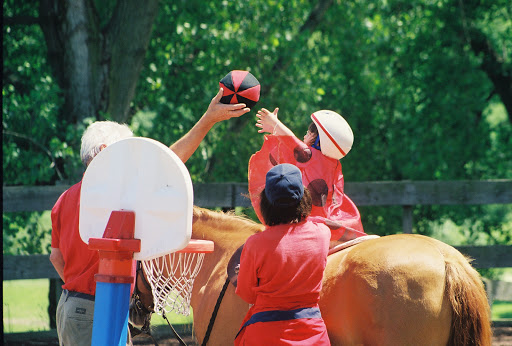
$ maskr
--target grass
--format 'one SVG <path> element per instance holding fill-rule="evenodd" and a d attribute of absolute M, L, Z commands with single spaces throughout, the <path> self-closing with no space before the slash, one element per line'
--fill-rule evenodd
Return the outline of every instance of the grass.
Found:
<path fill-rule="evenodd" d="M 49 283 L 49 279 L 39 279 L 35 280 L 27 280 L 3 281 L 3 316 L 4 332 L 8 333 L 30 331 L 40 331 L 49 330 L 48 304 Z"/>
<path fill-rule="evenodd" d="M 187 324 L 192 324 L 193 322 L 193 317 L 192 310 L 189 316 L 185 316 L 178 314 L 172 313 L 171 311 L 171 314 L 167 314 L 167 317 L 172 325 Z M 156 314 L 155 313 L 152 317 L 151 322 L 152 325 L 167 325 L 167 322 L 160 316 Z"/>
<path fill-rule="evenodd" d="M 49 279 L 37 279 L 35 280 L 19 280 L 3 281 L 3 324 L 5 333 L 11 333 L 35 331 L 46 331 L 50 330 L 49 324 L 48 309 Z M 192 323 L 192 313 L 188 316 L 184 316 L 172 313 L 166 315 L 172 325 L 187 324 Z M 167 325 L 167 322 L 160 316 L 155 314 L 152 318 L 152 325 Z"/>
<path fill-rule="evenodd" d="M 493 320 L 502 319 L 512 319 L 512 302 L 496 301 L 494 301 L 492 307 L 492 318 Z"/>
<path fill-rule="evenodd" d="M 3 281 L 3 315 L 4 333 L 10 333 L 36 331 L 46 331 L 50 330 L 49 326 L 48 309 L 49 279 L 38 279 L 36 280 L 25 280 Z M 494 301 L 492 308 L 492 316 L 493 320 L 502 319 L 512 319 L 512 302 Z M 184 316 L 171 313 L 167 316 L 171 324 L 175 325 L 192 323 L 192 313 L 188 316 Z M 152 325 L 165 325 L 168 323 L 160 316 L 155 314 L 152 318 Z"/>

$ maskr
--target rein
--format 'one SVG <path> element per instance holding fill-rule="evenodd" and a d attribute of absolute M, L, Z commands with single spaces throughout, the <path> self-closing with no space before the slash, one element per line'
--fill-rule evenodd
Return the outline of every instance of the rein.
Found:
<path fill-rule="evenodd" d="M 223 298 L 228 287 L 230 282 L 229 278 L 227 278 L 221 291 L 218 298 L 211 317 L 209 323 L 205 336 L 201 345 L 206 346 L 206 345 L 209 340 L 218 311 Z"/>
<path fill-rule="evenodd" d="M 187 345 L 180 336 L 171 324 L 167 318 L 165 312 L 164 313 L 163 311 L 162 316 L 166 321 L 171 329 L 173 333 L 178 340 L 180 344 L 180 345 L 184 346 L 188 346 Z"/>

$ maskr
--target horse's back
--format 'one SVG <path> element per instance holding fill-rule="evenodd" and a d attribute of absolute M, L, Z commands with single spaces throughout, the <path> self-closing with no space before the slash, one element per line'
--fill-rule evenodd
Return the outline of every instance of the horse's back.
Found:
<path fill-rule="evenodd" d="M 446 345 L 450 335 L 451 309 L 445 293 L 445 260 L 443 255 L 435 244 L 420 236 L 402 235 L 393 235 L 367 241 L 329 257 L 325 273 L 324 282 L 320 303 L 322 314 L 328 329 L 332 344 L 399 345 Z"/>
<path fill-rule="evenodd" d="M 320 306 L 332 345 L 490 345 L 492 333 L 490 328 L 489 307 L 480 277 L 464 257 L 454 248 L 434 239 L 417 235 L 393 235 L 367 241 L 329 256 L 320 299 Z M 230 257 L 249 235 L 261 231 L 263 226 L 236 218 L 194 208 L 194 238 L 213 240 L 216 244 L 214 253 L 207 256 L 194 285 L 192 303 L 195 313 L 194 318 L 198 340 L 202 341 L 225 279 L 225 270 Z M 234 293 L 234 288 L 230 284 L 220 307 L 208 345 L 230 345 L 249 306 Z"/>

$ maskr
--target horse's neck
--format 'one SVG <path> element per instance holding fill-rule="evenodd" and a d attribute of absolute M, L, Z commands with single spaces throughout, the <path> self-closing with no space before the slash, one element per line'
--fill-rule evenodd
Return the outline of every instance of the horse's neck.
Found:
<path fill-rule="evenodd" d="M 262 230 L 263 226 L 254 222 L 223 213 L 211 211 L 195 207 L 192 238 L 210 240 L 214 242 L 214 252 L 205 255 L 202 267 L 194 283 L 192 294 L 191 305 L 194 311 L 202 313 L 194 313 L 194 322 L 197 337 L 200 341 L 204 336 L 218 298 L 227 278 L 227 264 L 232 255 L 247 239 L 251 235 Z M 233 298 L 234 290 L 230 287 L 224 297 L 224 305 L 234 299 L 239 303 L 244 303 Z M 241 323 L 238 321 L 235 328 Z M 221 323 L 217 320 L 216 324 Z"/>
<path fill-rule="evenodd" d="M 214 241 L 216 247 L 220 247 L 225 249 L 238 248 L 251 235 L 262 230 L 263 226 L 254 222 L 231 215 L 195 207 L 194 212 L 194 220 L 192 234 L 192 238 L 197 239 L 204 239 Z"/>
<path fill-rule="evenodd" d="M 208 283 L 213 285 L 215 290 L 220 290 L 227 274 L 227 265 L 229 260 L 233 254 L 239 247 L 243 245 L 249 236 L 262 230 L 263 226 L 252 221 L 231 215 L 195 207 L 192 235 L 193 239 L 202 239 L 214 241 L 214 252 L 206 255 L 204 259 L 202 268 L 193 287 L 199 288 Z M 213 276 L 215 282 L 211 282 Z"/>

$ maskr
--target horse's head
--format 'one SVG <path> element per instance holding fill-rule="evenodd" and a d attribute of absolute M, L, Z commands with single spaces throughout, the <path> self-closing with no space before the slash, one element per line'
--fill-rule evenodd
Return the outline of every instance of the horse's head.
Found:
<path fill-rule="evenodd" d="M 147 333 L 149 329 L 151 317 L 154 312 L 154 305 L 151 287 L 139 263 L 137 270 L 135 288 L 132 296 L 130 300 L 129 314 L 130 332 L 133 337 L 143 332 Z"/>

